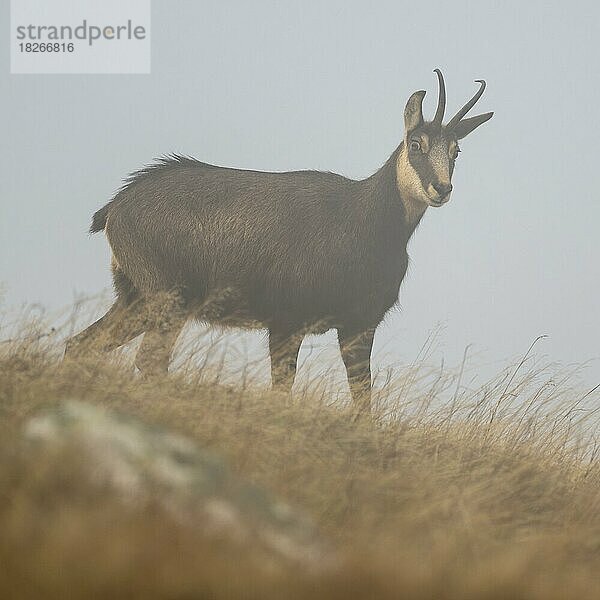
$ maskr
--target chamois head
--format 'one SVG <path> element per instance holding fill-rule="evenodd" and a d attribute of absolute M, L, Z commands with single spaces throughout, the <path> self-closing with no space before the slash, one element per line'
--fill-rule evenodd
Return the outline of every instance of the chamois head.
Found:
<path fill-rule="evenodd" d="M 466 103 L 446 125 L 443 124 L 446 100 L 444 79 L 440 70 L 436 69 L 439 85 L 438 106 L 433 120 L 427 122 L 423 120 L 422 103 L 426 92 L 422 90 L 412 94 L 407 103 L 404 114 L 405 129 L 404 140 L 398 155 L 397 166 L 397 183 L 405 205 L 411 204 L 411 212 L 422 213 L 427 206 L 439 207 L 449 201 L 452 188 L 451 180 L 456 160 L 460 150 L 457 142 L 493 116 L 491 112 L 468 118 L 464 118 L 468 111 L 472 108 L 482 95 L 486 85 L 484 80 L 476 80 L 480 87 L 476 94 Z"/>

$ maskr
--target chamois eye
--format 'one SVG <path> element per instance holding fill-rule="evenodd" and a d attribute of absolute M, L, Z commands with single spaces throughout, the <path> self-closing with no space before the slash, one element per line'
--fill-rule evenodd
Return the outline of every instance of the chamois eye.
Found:
<path fill-rule="evenodd" d="M 421 144 L 420 142 L 416 140 L 412 140 L 410 143 L 410 150 L 416 152 L 421 150 Z"/>
<path fill-rule="evenodd" d="M 459 147 L 457 146 L 451 150 L 450 155 L 453 160 L 455 160 L 457 159 L 459 154 L 461 151 Z"/>

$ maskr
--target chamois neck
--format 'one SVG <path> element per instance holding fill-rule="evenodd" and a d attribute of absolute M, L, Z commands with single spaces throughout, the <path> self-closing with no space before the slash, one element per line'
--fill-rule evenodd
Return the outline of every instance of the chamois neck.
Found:
<path fill-rule="evenodd" d="M 365 196 L 375 209 L 380 209 L 389 214 L 390 218 L 394 218 L 392 214 L 401 220 L 401 235 L 407 243 L 422 217 L 427 206 L 417 200 L 403 196 L 398 185 L 397 174 L 397 164 L 403 145 L 401 144 L 392 154 L 381 168 L 372 175 L 361 182 L 364 186 Z"/>

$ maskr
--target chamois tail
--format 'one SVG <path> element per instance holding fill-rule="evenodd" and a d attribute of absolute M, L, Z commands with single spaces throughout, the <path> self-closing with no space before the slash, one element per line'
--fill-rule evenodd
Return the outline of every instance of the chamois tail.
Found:
<path fill-rule="evenodd" d="M 110 202 L 94 213 L 89 231 L 91 233 L 96 233 L 104 230 L 106 226 L 109 211 L 111 203 Z"/>

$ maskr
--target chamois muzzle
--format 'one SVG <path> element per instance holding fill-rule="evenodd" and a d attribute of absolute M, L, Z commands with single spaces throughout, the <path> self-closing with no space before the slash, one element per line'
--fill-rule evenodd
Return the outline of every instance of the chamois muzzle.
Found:
<path fill-rule="evenodd" d="M 434 189 L 439 195 L 441 199 L 445 198 L 452 190 L 453 188 L 452 184 L 448 183 L 449 184 L 438 184 L 434 185 Z"/>

